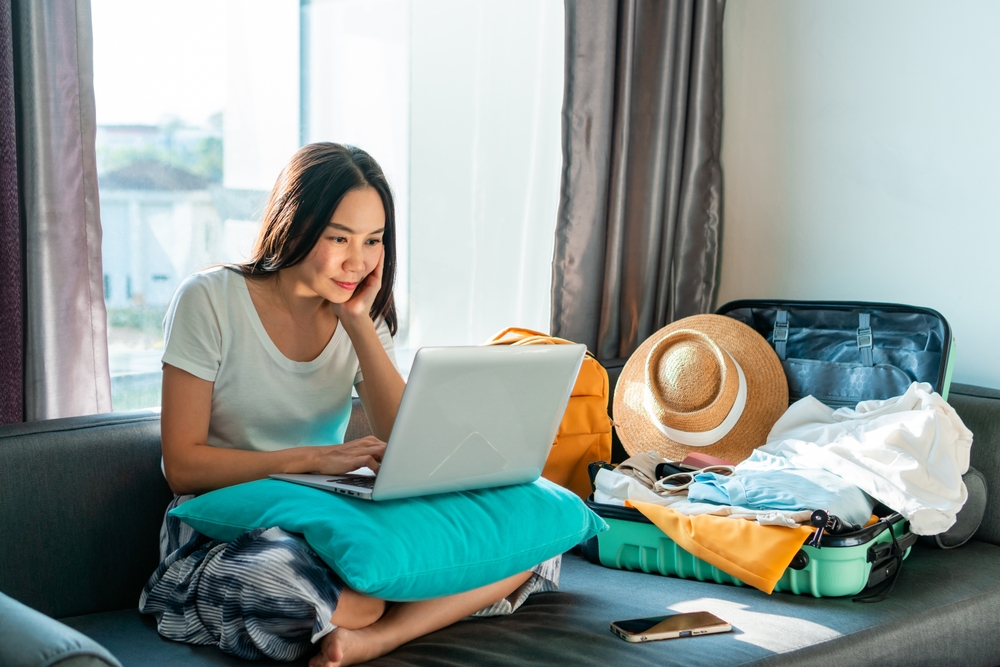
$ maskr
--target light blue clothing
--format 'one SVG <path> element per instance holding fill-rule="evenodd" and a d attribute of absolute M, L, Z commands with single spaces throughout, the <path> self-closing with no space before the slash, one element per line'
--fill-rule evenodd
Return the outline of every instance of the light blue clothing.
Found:
<path fill-rule="evenodd" d="M 688 501 L 743 507 L 758 510 L 772 510 L 791 511 L 823 509 L 847 522 L 862 525 L 868 522 L 875 502 L 856 486 L 833 474 L 819 469 L 785 469 L 779 470 L 738 472 L 733 476 L 723 476 L 712 473 L 698 474 L 688 490 Z"/>
<path fill-rule="evenodd" d="M 776 456 L 772 454 L 765 452 L 758 448 L 753 451 L 749 457 L 736 466 L 736 473 L 739 474 L 752 471 L 791 470 L 800 469 L 800 467 L 795 465 L 785 457 Z"/>

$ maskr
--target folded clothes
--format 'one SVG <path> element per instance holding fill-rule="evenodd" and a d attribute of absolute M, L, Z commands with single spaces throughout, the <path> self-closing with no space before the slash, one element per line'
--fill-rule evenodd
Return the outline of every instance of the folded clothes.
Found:
<path fill-rule="evenodd" d="M 658 465 L 664 463 L 665 459 L 657 451 L 649 451 L 636 454 L 627 459 L 619 464 L 616 469 L 620 473 L 633 477 L 646 487 L 651 489 L 656 480 L 656 469 Z"/>
<path fill-rule="evenodd" d="M 853 524 L 864 525 L 871 515 L 875 502 L 855 485 L 832 473 L 819 469 L 795 469 L 760 471 L 744 471 L 738 466 L 733 476 L 724 476 L 712 473 L 698 474 L 688 490 L 688 501 L 743 507 L 755 510 L 771 510 L 790 511 L 823 509 L 845 521 Z"/>
<path fill-rule="evenodd" d="M 623 506 L 629 500 L 670 508 L 679 513 L 688 516 L 710 515 L 755 521 L 761 525 L 772 526 L 795 527 L 809 523 L 811 510 L 793 511 L 761 510 L 689 501 L 686 494 L 663 496 L 656 494 L 633 477 L 611 470 L 601 469 L 595 479 L 594 500 L 599 503 Z"/>
<path fill-rule="evenodd" d="M 636 501 L 628 501 L 628 505 L 636 508 L 684 550 L 748 584 L 770 594 L 792 560 L 803 544 L 814 532 L 813 528 L 805 526 L 786 528 L 759 525 L 746 521 L 730 521 L 711 515 L 685 516 L 673 509 Z"/>

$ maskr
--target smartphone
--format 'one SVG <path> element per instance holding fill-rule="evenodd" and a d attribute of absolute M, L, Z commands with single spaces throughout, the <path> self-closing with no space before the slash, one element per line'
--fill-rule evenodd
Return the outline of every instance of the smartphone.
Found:
<path fill-rule="evenodd" d="M 617 621 L 610 623 L 611 631 L 626 641 L 635 643 L 726 632 L 732 631 L 732 625 L 709 612 L 702 611 Z"/>

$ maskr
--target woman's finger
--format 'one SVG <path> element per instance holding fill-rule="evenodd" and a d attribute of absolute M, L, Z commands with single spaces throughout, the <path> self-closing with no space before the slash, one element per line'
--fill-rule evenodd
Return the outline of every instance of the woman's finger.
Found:
<path fill-rule="evenodd" d="M 334 445 L 337 446 L 363 446 L 378 445 L 385 446 L 384 442 L 373 436 L 365 436 L 365 437 L 347 442 L 342 445 Z"/>
<path fill-rule="evenodd" d="M 347 449 L 351 451 L 359 451 L 365 454 L 381 454 L 385 449 L 385 443 L 378 441 L 368 443 L 363 443 L 359 442 L 355 445 L 346 445 Z"/>

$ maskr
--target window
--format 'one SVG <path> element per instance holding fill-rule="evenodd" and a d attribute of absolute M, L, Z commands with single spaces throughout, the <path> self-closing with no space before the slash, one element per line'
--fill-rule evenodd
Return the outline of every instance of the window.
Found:
<path fill-rule="evenodd" d="M 480 343 L 501 328 L 516 325 L 548 331 L 551 262 L 561 163 L 560 120 L 563 84 L 563 10 L 561 0 L 169 0 L 93 0 L 98 161 L 114 410 L 159 405 L 162 319 L 175 288 L 186 276 L 205 267 L 246 258 L 255 237 L 264 200 L 282 166 L 300 145 L 318 140 L 354 144 L 370 152 L 382 165 L 395 192 L 399 230 L 397 290 L 400 330 L 395 346 L 404 375 L 418 346 Z"/>

